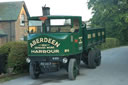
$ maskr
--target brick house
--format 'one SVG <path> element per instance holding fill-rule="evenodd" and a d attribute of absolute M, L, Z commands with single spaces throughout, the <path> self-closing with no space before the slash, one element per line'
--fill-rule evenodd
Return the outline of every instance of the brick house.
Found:
<path fill-rule="evenodd" d="M 0 5 L 0 45 L 1 45 L 7 42 L 12 41 L 19 41 L 24 39 L 24 35 L 25 36 L 27 35 L 27 31 L 28 27 L 27 20 L 29 16 L 29 13 L 26 6 L 24 1 L 19 1 L 17 2 L 1 2 Z M 26 22 L 23 22 L 24 21 Z"/>

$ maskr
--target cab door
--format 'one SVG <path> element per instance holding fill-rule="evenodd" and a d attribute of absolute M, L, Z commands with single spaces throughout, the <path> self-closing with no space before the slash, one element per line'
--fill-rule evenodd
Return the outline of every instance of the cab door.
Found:
<path fill-rule="evenodd" d="M 73 39 L 74 45 L 73 47 L 74 53 L 78 53 L 77 54 L 82 52 L 83 48 L 83 39 L 82 35 L 81 22 L 81 18 L 73 18 L 72 21 L 72 29 L 74 29 L 73 35 Z"/>

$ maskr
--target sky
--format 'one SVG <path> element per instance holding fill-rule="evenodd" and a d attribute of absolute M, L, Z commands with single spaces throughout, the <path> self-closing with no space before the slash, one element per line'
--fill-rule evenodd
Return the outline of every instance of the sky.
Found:
<path fill-rule="evenodd" d="M 0 0 L 0 2 L 4 2 L 17 1 L 25 1 L 26 4 L 29 12 L 30 14 L 30 16 L 41 16 L 42 14 L 42 6 L 45 6 L 45 3 L 47 7 L 50 7 L 50 14 L 53 15 L 71 15 L 78 16 L 82 16 L 82 20 L 85 21 L 87 21 L 92 17 L 91 10 L 88 10 L 87 3 L 88 0 Z"/>

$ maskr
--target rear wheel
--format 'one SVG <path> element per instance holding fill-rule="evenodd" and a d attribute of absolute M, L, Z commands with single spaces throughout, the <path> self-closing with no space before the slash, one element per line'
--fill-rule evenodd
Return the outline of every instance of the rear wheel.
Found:
<path fill-rule="evenodd" d="M 88 53 L 86 52 L 84 52 L 84 54 L 82 58 L 83 63 L 86 65 L 88 65 L 88 60 L 87 56 L 88 58 Z"/>
<path fill-rule="evenodd" d="M 76 59 L 70 59 L 68 66 L 68 76 L 70 80 L 75 80 L 77 75 L 78 75 L 79 71 L 79 69 Z"/>
<path fill-rule="evenodd" d="M 39 76 L 39 71 L 37 69 L 36 65 L 32 63 L 30 63 L 29 69 L 29 73 L 32 79 L 37 79 Z"/>
<path fill-rule="evenodd" d="M 100 66 L 101 62 L 101 51 L 98 49 L 96 49 L 96 54 L 97 52 L 96 58 L 96 62 L 97 66 Z"/>
<path fill-rule="evenodd" d="M 97 64 L 96 63 L 96 51 L 94 50 L 90 50 L 88 54 L 88 67 L 91 68 L 96 68 Z"/>

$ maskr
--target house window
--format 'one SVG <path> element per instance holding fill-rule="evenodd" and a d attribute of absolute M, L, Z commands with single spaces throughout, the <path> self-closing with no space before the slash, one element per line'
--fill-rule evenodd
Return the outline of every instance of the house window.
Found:
<path fill-rule="evenodd" d="M 25 26 L 25 22 L 23 21 L 25 21 L 25 17 L 23 13 L 20 18 L 20 26 Z"/>

